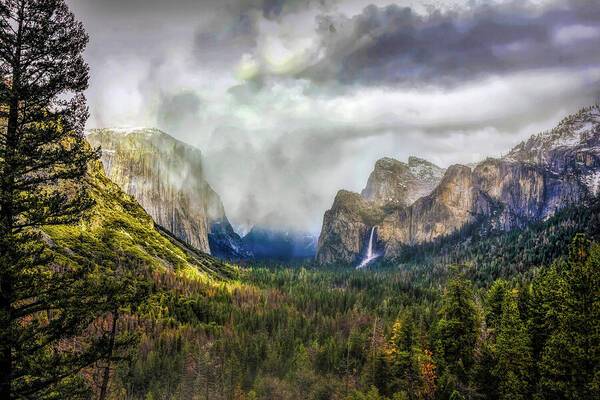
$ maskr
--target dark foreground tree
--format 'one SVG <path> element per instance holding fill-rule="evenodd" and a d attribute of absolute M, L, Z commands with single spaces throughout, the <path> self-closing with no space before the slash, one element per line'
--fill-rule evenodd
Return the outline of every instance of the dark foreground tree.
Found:
<path fill-rule="evenodd" d="M 139 264 L 133 257 L 129 257 L 125 254 L 115 254 L 115 265 L 107 265 L 101 269 L 99 279 L 102 283 L 102 291 L 99 295 L 101 306 L 97 309 L 102 316 L 95 322 L 101 327 L 92 330 L 89 334 L 98 339 L 98 362 L 95 369 L 96 392 L 98 400 L 106 400 L 109 394 L 109 385 L 114 367 L 121 362 L 130 361 L 127 351 L 131 349 L 138 339 L 136 333 L 126 329 L 120 329 L 119 323 L 124 317 L 128 317 L 138 306 L 146 301 L 150 292 L 149 281 L 140 278 L 143 274 L 144 266 Z M 116 242 L 113 248 L 118 248 Z"/>
<path fill-rule="evenodd" d="M 534 283 L 537 302 L 533 305 L 541 316 L 532 321 L 537 340 L 542 342 L 537 345 L 541 350 L 538 363 L 539 371 L 539 392 L 541 398 L 582 399 L 598 398 L 600 390 L 600 247 L 597 243 L 593 245 L 582 235 L 576 235 L 570 247 L 570 257 L 564 261 L 557 262 Z"/>
<path fill-rule="evenodd" d="M 81 186 L 89 162 L 98 156 L 84 141 L 83 130 L 87 115 L 86 103 L 82 94 L 88 84 L 88 68 L 81 56 L 88 39 L 81 23 L 76 21 L 63 0 L 0 0 L 0 329 L 0 398 L 65 398 L 67 393 L 76 397 L 76 372 L 93 362 L 97 354 L 96 346 L 80 340 L 80 334 L 95 317 L 85 267 L 60 267 L 53 260 L 45 245 L 45 239 L 39 228 L 43 225 L 75 223 L 92 204 Z"/>
<path fill-rule="evenodd" d="M 532 367 L 532 360 L 530 342 L 526 326 L 520 316 L 517 300 L 518 293 L 514 291 L 509 291 L 505 294 L 496 342 L 497 364 L 493 370 L 493 374 L 498 385 L 499 399 L 514 399 L 514 400 L 531 398 L 530 385 L 530 371 Z"/>
<path fill-rule="evenodd" d="M 417 399 L 422 390 L 423 382 L 419 360 L 420 352 L 418 345 L 416 327 L 412 315 L 408 312 L 403 318 L 396 321 L 393 326 L 391 338 L 388 347 L 388 361 L 390 366 L 391 378 L 391 385 L 394 393 L 403 393 L 407 399 Z"/>
<path fill-rule="evenodd" d="M 463 275 L 456 275 L 449 283 L 443 298 L 443 302 L 440 312 L 440 319 L 437 325 L 437 347 L 440 364 L 444 369 L 440 377 L 442 389 L 450 393 L 455 389 L 462 393 L 470 392 L 469 382 L 471 371 L 474 364 L 474 355 L 479 327 L 479 317 L 471 284 Z"/>

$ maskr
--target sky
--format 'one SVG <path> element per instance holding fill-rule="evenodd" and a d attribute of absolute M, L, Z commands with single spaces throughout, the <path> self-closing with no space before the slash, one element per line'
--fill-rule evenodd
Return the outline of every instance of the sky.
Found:
<path fill-rule="evenodd" d="M 86 56 L 91 68 L 90 89 L 86 92 L 91 116 L 87 127 L 156 127 L 203 150 L 208 181 L 221 197 L 231 222 L 241 230 L 256 224 L 319 232 L 324 214 L 339 189 L 361 191 L 377 159 L 386 156 L 404 161 L 411 155 L 425 158 L 443 167 L 458 163 L 472 163 L 489 156 L 499 156 L 532 134 L 550 128 L 568 114 L 600 100 L 600 3 L 596 0 L 431 0 L 67 0 L 91 36 Z"/>

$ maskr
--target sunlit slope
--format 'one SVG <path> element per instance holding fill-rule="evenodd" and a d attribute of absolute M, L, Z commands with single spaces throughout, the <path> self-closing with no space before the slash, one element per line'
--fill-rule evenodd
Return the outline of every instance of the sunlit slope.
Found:
<path fill-rule="evenodd" d="M 126 258 L 128 262 L 146 267 L 150 271 L 172 271 L 178 274 L 208 279 L 233 277 L 235 269 L 208 255 L 186 246 L 165 230 L 156 226 L 153 220 L 133 198 L 125 193 L 105 175 L 100 161 L 91 164 L 85 184 L 96 204 L 77 225 L 48 227 L 44 229 L 51 247 L 63 261 L 104 263 L 113 262 L 120 257 Z"/>

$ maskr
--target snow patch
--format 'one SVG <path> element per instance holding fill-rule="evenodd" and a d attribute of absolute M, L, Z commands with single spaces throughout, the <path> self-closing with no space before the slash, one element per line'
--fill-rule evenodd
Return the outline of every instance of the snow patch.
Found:
<path fill-rule="evenodd" d="M 568 136 L 566 137 L 560 137 L 553 141 L 553 147 L 573 147 L 577 145 L 581 142 L 581 137 L 579 136 Z"/>
<path fill-rule="evenodd" d="M 596 171 L 584 177 L 583 178 L 582 180 L 590 192 L 592 194 L 595 196 L 599 194 L 600 190 L 600 171 Z"/>

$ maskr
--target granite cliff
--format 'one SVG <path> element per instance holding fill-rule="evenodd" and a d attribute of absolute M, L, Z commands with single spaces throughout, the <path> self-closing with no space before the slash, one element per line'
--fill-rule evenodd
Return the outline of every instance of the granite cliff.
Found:
<path fill-rule="evenodd" d="M 431 193 L 440 181 L 444 173 L 444 170 L 425 160 L 415 157 L 409 157 L 408 163 L 404 163 L 391 158 L 384 158 L 377 161 L 374 170 L 370 175 L 368 180 L 367 185 L 361 194 L 361 196 L 379 206 L 388 205 L 394 205 L 407 206 L 411 204 L 419 198 Z"/>
<path fill-rule="evenodd" d="M 121 257 L 127 256 L 127 264 L 143 266 L 147 274 L 169 272 L 203 280 L 229 278 L 236 274 L 235 269 L 211 256 L 191 247 L 180 241 L 169 232 L 158 226 L 133 197 L 127 194 L 105 175 L 102 165 L 99 161 L 92 161 L 89 166 L 87 175 L 84 180 L 83 186 L 94 202 L 94 206 L 85 214 L 77 224 L 48 226 L 43 229 L 43 238 L 49 249 L 56 257 L 54 261 L 59 265 L 96 264 L 114 263 Z"/>
<path fill-rule="evenodd" d="M 579 203 L 598 194 L 600 187 L 600 107 L 593 106 L 567 117 L 554 129 L 534 136 L 517 146 L 502 158 L 489 158 L 473 166 L 455 165 L 443 170 L 428 162 L 411 157 L 407 164 L 388 158 L 378 160 L 366 186 L 361 195 L 341 190 L 334 200 L 332 208 L 325 213 L 316 260 L 322 264 L 359 262 L 365 250 L 368 232 L 375 226 L 377 251 L 386 258 L 397 257 L 403 246 L 429 242 L 477 221 L 485 221 L 488 228 L 506 230 L 522 227 L 531 222 L 546 219 L 564 206 Z M 414 165 L 420 165 L 421 174 L 415 173 Z"/>
<path fill-rule="evenodd" d="M 172 232 L 175 237 L 201 251 L 226 258 L 239 256 L 244 253 L 239 236 L 235 233 L 227 219 L 223 205 L 218 195 L 211 187 L 204 176 L 201 151 L 196 148 L 176 140 L 165 133 L 155 129 L 97 129 L 89 132 L 87 139 L 92 145 L 102 147 L 101 160 L 108 177 L 136 200 L 153 219 L 159 225 Z"/>

